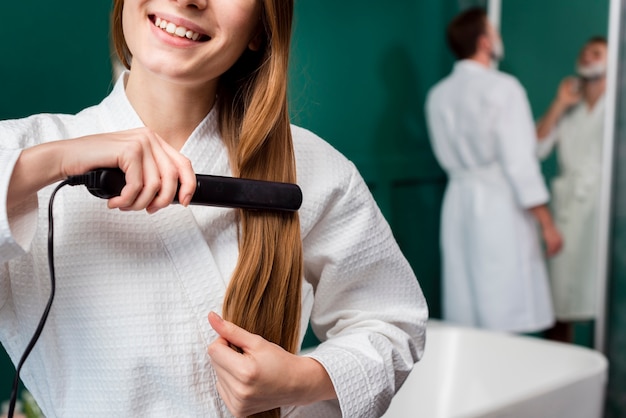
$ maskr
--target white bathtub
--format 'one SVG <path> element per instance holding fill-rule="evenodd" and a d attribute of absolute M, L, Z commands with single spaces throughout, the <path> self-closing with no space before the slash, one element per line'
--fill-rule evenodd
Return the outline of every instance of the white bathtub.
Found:
<path fill-rule="evenodd" d="M 432 320 L 428 328 L 425 356 L 415 367 L 393 400 L 384 418 L 468 418 L 472 417 L 541 418 L 601 418 L 605 389 L 607 378 L 607 361 L 603 355 L 590 349 L 532 338 L 459 327 Z"/>

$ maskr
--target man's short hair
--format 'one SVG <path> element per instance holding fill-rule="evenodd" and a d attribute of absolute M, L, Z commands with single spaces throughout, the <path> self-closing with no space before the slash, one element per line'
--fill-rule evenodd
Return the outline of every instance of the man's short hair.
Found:
<path fill-rule="evenodd" d="M 601 35 L 597 35 L 589 38 L 585 44 L 585 46 L 588 45 L 598 43 L 608 46 L 608 42 L 606 37 Z"/>
<path fill-rule="evenodd" d="M 482 35 L 486 34 L 487 28 L 487 14 L 484 8 L 475 7 L 467 10 L 456 16 L 449 24 L 446 31 L 446 39 L 449 47 L 454 54 L 459 59 L 465 59 L 471 57 L 476 53 L 478 40 Z"/>

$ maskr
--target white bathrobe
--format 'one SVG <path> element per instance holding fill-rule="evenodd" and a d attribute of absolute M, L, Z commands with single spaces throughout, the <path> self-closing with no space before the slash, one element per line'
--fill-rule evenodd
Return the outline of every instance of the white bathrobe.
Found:
<path fill-rule="evenodd" d="M 153 215 L 107 210 L 105 201 L 92 196 L 81 186 L 67 187 L 59 191 L 54 208 L 57 293 L 48 322 L 21 375 L 47 417 L 215 417 L 230 416 L 216 390 L 216 378 L 206 348 L 217 336 L 206 320 L 211 309 L 220 313 L 224 292 L 239 255 L 234 209 L 173 205 Z M 327 369 L 340 399 L 282 411 L 288 416 L 319 417 L 375 417 L 381 415 L 423 351 L 427 308 L 416 279 L 356 168 L 329 145 L 304 129 L 293 127 L 299 184 L 305 197 L 300 213 L 304 252 L 303 336 L 309 319 L 317 335 L 323 342 L 311 355 Z M 42 115 L 0 123 L 0 252 L 0 339 L 15 363 L 32 335 L 50 292 L 47 259 L 47 206 L 52 187 L 45 188 L 32 200 L 7 214 L 5 203 L 9 179 L 21 149 L 42 142 L 143 126 L 124 94 L 123 83 L 118 81 L 113 93 L 100 104 L 75 115 Z M 230 175 L 227 153 L 216 130 L 216 114 L 213 110 L 191 135 L 181 151 L 190 158 L 196 173 Z"/>
<path fill-rule="evenodd" d="M 427 97 L 426 110 L 431 142 L 438 161 L 448 174 L 449 180 L 442 207 L 441 240 L 443 263 L 443 297 L 444 319 L 457 323 L 503 331 L 529 332 L 548 328 L 554 321 L 547 277 L 536 222 L 527 209 L 547 202 L 549 197 L 535 153 L 536 141 L 533 122 L 524 89 L 513 77 L 465 59 L 457 63 L 452 73 L 433 88 Z"/>
<path fill-rule="evenodd" d="M 560 121 L 551 134 L 540 142 L 539 153 L 541 157 L 547 157 L 556 144 L 559 169 L 559 175 L 552 180 L 552 197 L 551 206 L 555 215 L 555 221 L 563 236 L 564 242 L 563 250 L 548 263 L 556 317 L 564 321 L 593 319 L 596 314 L 596 280 L 599 259 L 596 250 L 598 244 L 600 191 L 605 101 L 602 97 L 590 111 L 584 102 L 572 108 Z"/>

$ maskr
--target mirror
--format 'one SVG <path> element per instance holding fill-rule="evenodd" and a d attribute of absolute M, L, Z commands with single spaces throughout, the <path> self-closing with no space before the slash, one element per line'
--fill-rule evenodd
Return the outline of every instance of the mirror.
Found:
<path fill-rule="evenodd" d="M 553 150 L 542 163 L 542 170 L 551 193 L 551 210 L 564 239 L 564 248 L 560 255 L 547 262 L 558 319 L 574 324 L 573 342 L 603 350 L 605 324 L 608 223 L 610 200 L 611 151 L 613 138 L 613 98 L 607 96 L 614 91 L 609 85 L 614 82 L 610 69 L 614 60 L 609 59 L 606 93 L 596 101 L 573 104 L 559 117 L 554 129 L 548 130 L 557 135 L 558 141 Z M 609 35 L 609 0 L 554 0 L 550 2 L 505 2 L 490 0 L 488 4 L 490 19 L 500 29 L 505 47 L 505 57 L 499 66 L 501 70 L 516 77 L 526 90 L 535 120 L 540 122 L 554 103 L 559 85 L 566 76 L 576 76 L 576 63 L 583 47 L 594 35 L 609 38 L 608 53 L 615 38 Z"/>

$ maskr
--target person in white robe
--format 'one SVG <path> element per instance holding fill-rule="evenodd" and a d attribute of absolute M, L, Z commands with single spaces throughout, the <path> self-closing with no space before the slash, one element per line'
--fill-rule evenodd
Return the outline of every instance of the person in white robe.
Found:
<path fill-rule="evenodd" d="M 546 205 L 550 198 L 535 154 L 536 136 L 527 98 L 524 89 L 516 79 L 492 68 L 492 61 L 502 56 L 503 50 L 499 35 L 482 9 L 475 8 L 458 15 L 449 25 L 447 33 L 448 43 L 458 59 L 451 74 L 434 86 L 429 93 L 425 107 L 432 146 L 439 163 L 447 173 L 449 179 L 443 201 L 441 224 L 441 242 L 443 273 L 443 319 L 463 325 L 510 332 L 536 332 L 551 327 L 554 321 L 550 292 L 539 232 L 544 240 L 548 256 L 560 251 L 561 239 Z"/>
<path fill-rule="evenodd" d="M 564 236 L 565 245 L 561 253 L 549 260 L 548 266 L 557 322 L 547 335 L 552 339 L 569 342 L 573 340 L 573 322 L 594 320 L 596 313 L 596 275 L 599 261 L 595 249 L 598 244 L 600 189 L 605 107 L 604 98 L 606 85 L 607 43 L 604 37 L 592 37 L 582 48 L 577 60 L 577 77 L 566 77 L 560 84 L 555 98 L 543 117 L 537 122 L 537 134 L 540 142 L 538 152 L 541 158 L 547 158 L 553 149 L 557 149 L 558 174 L 551 182 L 552 199 L 551 204 L 557 226 Z"/>
<path fill-rule="evenodd" d="M 47 244 L 48 204 L 53 189 L 62 179 L 101 167 L 120 167 L 125 171 L 127 184 L 119 196 L 106 201 L 93 196 L 82 186 L 64 187 L 57 193 L 53 213 L 57 294 L 42 335 L 23 368 L 21 378 L 47 417 L 221 417 L 246 416 L 278 407 L 288 417 L 381 417 L 423 351 L 428 308 L 416 278 L 356 167 L 321 138 L 304 129 L 291 125 L 298 183 L 304 196 L 299 215 L 303 254 L 300 342 L 309 324 L 322 343 L 302 357 L 219 318 L 226 290 L 239 257 L 240 219 L 235 209 L 187 205 L 195 186 L 195 173 L 234 176 L 228 149 L 220 132 L 216 93 L 222 76 L 244 52 L 261 49 L 259 23 L 268 4 L 290 13 L 293 2 L 259 2 L 240 0 L 213 3 L 200 0 L 169 2 L 126 0 L 115 2 L 116 23 L 132 56 L 131 70 L 122 74 L 110 95 L 100 103 L 75 115 L 45 114 L 0 122 L 0 340 L 15 364 L 24 352 L 48 299 L 50 290 Z M 242 354 L 231 349 L 225 341 L 242 349 Z M 182 204 L 171 204 L 176 194 Z"/>

